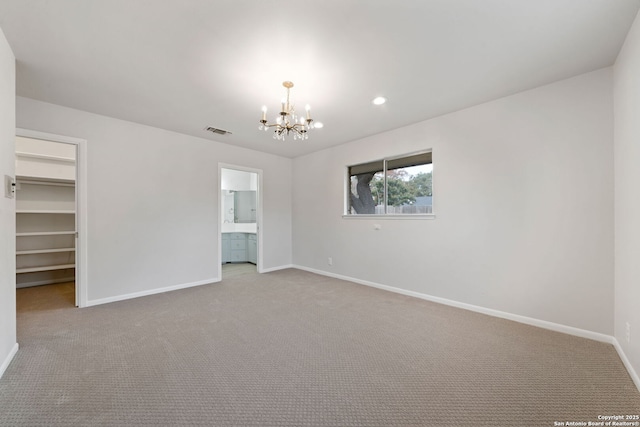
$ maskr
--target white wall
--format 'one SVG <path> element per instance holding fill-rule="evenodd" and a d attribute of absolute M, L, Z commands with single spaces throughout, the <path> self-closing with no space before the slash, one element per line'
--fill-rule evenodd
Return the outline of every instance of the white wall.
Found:
<path fill-rule="evenodd" d="M 17 349 L 16 332 L 15 289 L 15 199 L 5 198 L 4 180 L 6 175 L 13 177 L 15 170 L 14 154 L 15 150 L 15 58 L 2 30 L 0 28 L 0 177 L 2 188 L 0 192 L 0 375 L 1 377 Z"/>
<path fill-rule="evenodd" d="M 614 67 L 615 163 L 615 336 L 636 373 L 640 373 L 640 182 L 640 18 L 636 17 L 635 22 L 628 36 Z M 630 325 L 631 338 L 628 344 L 626 337 L 626 323 Z"/>
<path fill-rule="evenodd" d="M 88 304 L 148 293 L 160 289 L 209 282 L 220 278 L 217 238 L 220 224 L 218 201 L 218 162 L 264 170 L 263 269 L 273 269 L 291 264 L 291 160 L 205 139 L 197 138 L 24 98 L 17 97 L 17 127 L 85 139 L 87 143 L 88 233 Z"/>
<path fill-rule="evenodd" d="M 611 69 L 604 69 L 471 108 L 295 159 L 293 198 L 294 265 L 536 319 L 608 335 L 613 334 L 613 166 Z M 434 220 L 343 219 L 345 166 L 433 147 L 434 171 Z M 328 266 L 327 257 L 333 257 L 333 266 Z M 377 232 L 372 225 L 379 224 L 383 227 Z"/>

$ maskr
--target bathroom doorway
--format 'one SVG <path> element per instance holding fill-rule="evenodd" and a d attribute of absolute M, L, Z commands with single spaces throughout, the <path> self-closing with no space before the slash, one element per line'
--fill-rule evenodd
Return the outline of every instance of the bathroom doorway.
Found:
<path fill-rule="evenodd" d="M 260 185 L 262 171 L 238 166 L 220 164 L 219 169 L 220 186 L 219 191 L 220 221 L 220 234 L 219 232 L 221 274 L 222 278 L 248 274 L 254 274 L 260 271 L 261 261 L 261 231 L 260 227 L 261 211 Z"/>

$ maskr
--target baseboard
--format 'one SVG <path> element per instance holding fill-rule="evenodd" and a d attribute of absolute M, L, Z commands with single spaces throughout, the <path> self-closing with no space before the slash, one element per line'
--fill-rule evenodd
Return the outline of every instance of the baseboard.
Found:
<path fill-rule="evenodd" d="M 292 268 L 298 268 L 291 264 L 287 264 L 289 265 L 285 265 L 263 269 L 260 270 L 259 273 L 266 273 L 281 270 Z"/>
<path fill-rule="evenodd" d="M 119 301 L 162 293 L 191 287 L 220 282 L 221 278 L 218 277 L 201 281 L 177 285 L 161 288 L 144 291 L 105 298 L 93 300 L 89 300 L 84 307 L 99 305 Z M 260 273 L 265 273 L 294 267 L 292 264 L 280 266 L 260 270 Z"/>
<path fill-rule="evenodd" d="M 608 335 L 573 327 L 537 319 L 474 305 L 460 302 L 417 292 L 394 287 L 341 275 L 302 266 L 294 265 L 295 268 L 326 276 L 348 281 L 397 293 L 422 299 L 433 302 L 480 313 L 521 323 L 571 335 L 611 344 L 614 344 L 614 338 Z"/>
<path fill-rule="evenodd" d="M 111 297 L 87 301 L 86 307 L 93 306 L 130 299 L 162 293 L 177 290 L 198 286 L 219 282 L 222 280 L 219 278 L 213 278 L 194 282 L 170 286 L 167 287 L 154 289 L 138 292 Z"/>
<path fill-rule="evenodd" d="M 16 289 L 31 287 L 61 283 L 70 282 L 75 281 L 75 277 L 71 275 L 71 277 L 60 279 L 52 280 L 48 280 L 29 282 L 21 283 L 16 285 Z"/>
<path fill-rule="evenodd" d="M 613 336 L 613 345 L 622 361 L 630 376 L 639 391 L 640 391 L 640 378 L 637 373 L 634 369 L 631 363 L 624 352 L 617 339 Z"/>
<path fill-rule="evenodd" d="M 1 379 L 3 375 L 13 359 L 19 348 L 18 342 L 14 344 L 14 345 L 7 356 L 3 362 L 0 366 L 0 377 Z"/>
<path fill-rule="evenodd" d="M 161 288 L 144 291 L 105 298 L 93 300 L 89 300 L 83 307 L 87 307 L 136 298 L 161 293 L 198 286 L 207 284 L 220 282 L 222 278 L 214 278 L 190 283 L 182 284 Z M 288 265 L 279 266 L 260 270 L 260 273 L 265 273 L 295 267 L 290 264 Z"/>

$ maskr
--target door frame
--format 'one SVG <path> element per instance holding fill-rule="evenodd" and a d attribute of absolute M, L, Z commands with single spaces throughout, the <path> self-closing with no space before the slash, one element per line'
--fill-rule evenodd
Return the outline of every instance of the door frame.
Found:
<path fill-rule="evenodd" d="M 218 163 L 218 218 L 218 235 L 217 239 L 218 243 L 218 260 L 217 264 L 220 269 L 220 279 L 223 280 L 221 267 L 222 265 L 222 205 L 222 169 L 228 169 L 257 174 L 257 207 L 256 218 L 257 256 L 257 272 L 262 274 L 263 256 L 263 243 L 262 223 L 263 215 L 263 170 L 226 163 Z"/>
<path fill-rule="evenodd" d="M 75 145 L 76 149 L 76 166 L 75 170 L 76 174 L 75 190 L 76 200 L 76 212 L 75 216 L 76 226 L 76 245 L 75 290 L 75 305 L 79 307 L 86 307 L 88 299 L 87 249 L 88 245 L 87 220 L 87 156 L 87 141 L 83 139 L 59 135 L 19 128 L 16 128 L 16 136 Z"/>

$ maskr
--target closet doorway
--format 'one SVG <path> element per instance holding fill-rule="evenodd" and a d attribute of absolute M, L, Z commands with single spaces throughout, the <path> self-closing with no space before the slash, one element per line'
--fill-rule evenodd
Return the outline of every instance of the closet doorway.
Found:
<path fill-rule="evenodd" d="M 261 271 L 261 230 L 260 226 L 262 215 L 261 191 L 262 171 L 233 165 L 219 164 L 219 201 L 220 211 L 219 254 L 222 278 L 237 275 L 251 274 Z"/>
<path fill-rule="evenodd" d="M 65 297 L 69 303 L 78 306 L 86 306 L 86 254 L 85 187 L 85 140 L 20 129 L 16 130 L 16 194 L 16 288 L 29 288 L 55 284 L 57 294 Z M 50 290 L 31 294 L 53 295 Z"/>

